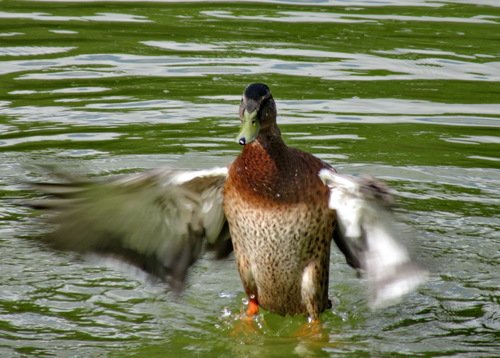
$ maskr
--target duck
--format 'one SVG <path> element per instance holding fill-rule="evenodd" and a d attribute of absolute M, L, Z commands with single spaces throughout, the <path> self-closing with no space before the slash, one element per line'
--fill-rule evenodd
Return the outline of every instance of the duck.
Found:
<path fill-rule="evenodd" d="M 32 183 L 32 187 L 44 196 L 29 202 L 30 207 L 52 211 L 47 220 L 56 227 L 42 239 L 54 249 L 75 251 L 83 254 L 94 253 L 123 260 L 166 282 L 176 292 L 184 290 L 190 268 L 205 251 L 213 251 L 215 259 L 222 259 L 233 253 L 238 273 L 248 300 L 246 314 L 251 317 L 259 313 L 260 309 L 281 315 L 304 315 L 315 322 L 332 305 L 329 296 L 330 253 L 333 242 L 345 257 L 347 264 L 359 272 L 367 271 L 376 287 L 383 286 L 387 292 L 387 277 L 400 285 L 398 292 L 407 293 L 425 280 L 426 272 L 413 263 L 403 245 L 385 245 L 383 250 L 376 247 L 381 237 L 372 237 L 369 225 L 377 227 L 389 219 L 377 220 L 378 213 L 390 211 L 392 196 L 386 186 L 374 179 L 359 179 L 338 174 L 331 165 L 311 154 L 286 145 L 277 122 L 277 108 L 269 87 L 262 83 L 251 83 L 244 90 L 239 108 L 240 129 L 235 141 L 242 147 L 241 153 L 226 167 L 195 170 L 183 170 L 171 168 L 157 168 L 140 173 L 102 180 L 76 178 L 52 168 L 50 173 L 57 181 Z M 397 234 L 382 230 L 389 243 L 395 243 Z"/>

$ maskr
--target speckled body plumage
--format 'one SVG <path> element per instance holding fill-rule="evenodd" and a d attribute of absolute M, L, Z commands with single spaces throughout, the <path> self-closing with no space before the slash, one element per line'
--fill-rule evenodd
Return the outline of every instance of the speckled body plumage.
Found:
<path fill-rule="evenodd" d="M 231 166 L 224 190 L 224 209 L 229 225 L 239 272 L 247 295 L 256 299 L 261 307 L 279 314 L 306 314 L 315 319 L 328 305 L 328 278 L 330 246 L 334 230 L 335 214 L 328 207 L 328 189 L 320 180 L 317 173 L 327 165 L 314 156 L 286 146 L 278 135 L 266 137 L 261 136 L 254 142 L 245 146 L 243 151 Z"/>

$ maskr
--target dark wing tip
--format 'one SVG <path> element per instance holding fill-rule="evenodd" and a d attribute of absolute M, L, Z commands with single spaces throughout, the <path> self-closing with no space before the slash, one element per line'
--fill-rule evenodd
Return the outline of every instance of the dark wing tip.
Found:
<path fill-rule="evenodd" d="M 392 189 L 384 182 L 380 180 L 370 176 L 365 176 L 360 179 L 361 191 L 368 197 L 373 199 L 380 205 L 387 209 L 391 209 L 397 206 L 396 199 L 396 195 Z"/>

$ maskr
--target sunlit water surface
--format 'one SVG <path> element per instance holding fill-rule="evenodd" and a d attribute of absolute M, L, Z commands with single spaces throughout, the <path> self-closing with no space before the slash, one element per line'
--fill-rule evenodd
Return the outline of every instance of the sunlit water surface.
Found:
<path fill-rule="evenodd" d="M 500 9 L 498 1 L 405 1 L 282 1 L 242 2 L 123 2 L 0 1 L 0 324 L 0 356 L 193 356 L 328 356 L 342 355 L 498 356 L 500 321 L 500 208 Z M 29 210 L 15 203 L 31 195 L 22 183 L 45 178 L 33 164 L 58 164 L 70 170 L 101 177 L 165 165 L 183 168 L 206 168 L 229 163 L 240 150 L 234 139 L 237 128 L 237 108 L 244 85 L 257 81 L 269 84 L 277 101 L 282 131 L 288 144 L 314 153 L 346 173 L 371 174 L 388 181 L 400 193 L 400 217 L 410 229 L 406 241 L 422 264 L 433 272 L 428 283 L 396 305 L 372 312 L 367 308 L 364 287 L 337 251 L 332 253 L 330 291 L 335 306 L 322 316 L 322 337 L 296 337 L 306 320 L 263 313 L 254 332 L 239 332 L 237 319 L 245 297 L 232 259 L 216 262 L 207 255 L 194 266 L 185 293 L 178 298 L 163 286 L 122 265 L 50 250 L 32 239 L 47 230 Z"/>

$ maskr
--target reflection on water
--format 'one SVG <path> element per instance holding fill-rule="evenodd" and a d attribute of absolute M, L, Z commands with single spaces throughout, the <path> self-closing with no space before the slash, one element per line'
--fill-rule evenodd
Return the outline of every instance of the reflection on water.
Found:
<path fill-rule="evenodd" d="M 73 133 L 54 135 L 33 136 L 20 138 L 15 138 L 0 140 L 0 147 L 17 145 L 18 144 L 31 142 L 54 141 L 98 141 L 116 139 L 120 135 L 116 133 L 109 133 L 101 132 L 99 133 Z"/>
<path fill-rule="evenodd" d="M 42 47 L 32 46 L 34 47 L 26 46 L 22 46 L 18 47 L 0 47 L 0 56 L 24 56 L 45 55 L 66 52 L 75 49 L 75 47 Z"/>
<path fill-rule="evenodd" d="M 234 125 L 235 109 L 239 96 L 233 96 L 222 99 L 202 96 L 211 103 L 202 103 L 178 100 L 156 100 L 138 101 L 132 96 L 109 96 L 80 98 L 72 96 L 54 99 L 55 103 L 81 104 L 79 107 L 49 106 L 38 107 L 33 105 L 16 107 L 0 106 L 0 114 L 10 116 L 15 119 L 11 123 L 26 122 L 48 122 L 70 124 L 83 124 L 99 126 L 106 126 L 144 122 L 151 123 L 184 123 L 194 120 L 201 120 L 211 114 L 219 119 L 221 124 Z M 499 122 L 500 104 L 456 104 L 386 98 L 369 99 L 349 98 L 337 100 L 284 100 L 279 102 L 280 116 L 280 123 L 284 124 L 331 123 L 407 123 L 424 123 L 433 124 L 483 126 L 497 126 Z M 52 94 L 105 92 L 106 88 L 63 88 L 50 91 L 13 91 L 8 94 L 24 97 L 44 93 Z M 455 139 L 455 142 L 472 143 L 474 138 L 481 141 L 479 136 L 473 137 L 469 136 L 462 139 Z M 496 143 L 493 136 L 485 136 L 492 143 Z M 140 110 L 140 116 L 136 111 Z"/>
<path fill-rule="evenodd" d="M 92 16 L 56 16 L 45 13 L 21 13 L 0 11 L 0 19 L 22 19 L 40 21 L 59 21 L 63 22 L 72 21 L 78 21 L 109 22 L 151 22 L 147 18 L 140 16 L 116 13 L 98 13 Z"/>
<path fill-rule="evenodd" d="M 329 12 L 329 13 L 309 11 L 305 12 L 291 11 L 277 11 L 274 16 L 256 15 L 251 16 L 241 15 L 235 15 L 229 11 L 205 11 L 201 14 L 218 18 L 257 21 L 269 21 L 293 23 L 299 22 L 312 23 L 320 22 L 323 23 L 336 23 L 381 22 L 389 20 L 396 21 L 410 21 L 433 22 L 437 22 L 441 23 L 446 22 L 471 23 L 496 23 L 497 16 L 475 16 L 470 18 L 458 17 L 444 17 L 422 16 L 386 15 L 344 14 Z"/>
<path fill-rule="evenodd" d="M 181 5 L 166 1 L 86 3 L 53 1 L 3 1 L 0 13 L 0 233 L 0 355 L 83 356 L 118 354 L 164 356 L 166 352 L 228 356 L 300 355 L 305 356 L 396 354 L 496 356 L 499 348 L 496 336 L 500 328 L 498 278 L 499 253 L 500 149 L 498 82 L 500 78 L 499 35 L 500 4 L 495 0 L 465 1 L 339 1 L 304 1 L 278 0 L 213 3 L 191 1 Z M 234 139 L 238 123 L 237 108 L 244 85 L 255 80 L 270 84 L 276 98 L 282 131 L 289 144 L 314 153 L 347 174 L 371 174 L 386 180 L 400 195 L 399 215 L 409 228 L 407 245 L 433 273 L 430 282 L 398 305 L 372 312 L 367 308 L 362 285 L 337 251 L 332 252 L 330 294 L 335 307 L 323 315 L 322 339 L 297 338 L 295 334 L 304 323 L 304 319 L 263 314 L 257 332 L 233 336 L 244 294 L 232 260 L 216 262 L 204 257 L 194 268 L 186 291 L 180 298 L 120 265 L 48 250 L 33 238 L 47 230 L 31 212 L 15 203 L 27 195 L 25 181 L 48 179 L 33 164 L 57 164 L 69 170 L 99 176 L 131 172 L 163 165 L 193 169 L 228 164 L 240 150 Z"/>
<path fill-rule="evenodd" d="M 500 81 L 500 61 L 480 63 L 467 61 L 433 57 L 414 60 L 392 58 L 366 54 L 332 53 L 328 56 L 339 60 L 326 62 L 296 61 L 280 59 L 268 59 L 260 57 L 215 57 L 143 56 L 119 54 L 106 54 L 84 55 L 48 60 L 40 60 L 4 61 L 0 74 L 12 74 L 29 70 L 34 72 L 19 75 L 18 79 L 27 80 L 97 79 L 101 78 L 138 76 L 183 77 L 222 75 L 251 74 L 255 76 L 271 73 L 292 76 L 307 76 L 330 80 L 356 80 L 360 81 L 389 80 L 448 80 Z M 251 49 L 240 52 L 257 53 L 262 55 L 315 57 L 317 51 L 299 50 L 291 48 L 272 49 L 255 47 L 250 45 Z M 69 51 L 73 48 L 60 48 L 38 49 L 31 49 L 33 54 L 50 53 Z M 23 50 L 12 48 L 0 49 L 5 54 Z M 154 42 L 154 47 L 162 47 L 163 43 Z M 216 45 L 200 45 L 208 49 Z M 326 57 L 325 51 L 321 51 L 321 56 Z M 174 47 L 168 42 L 166 47 Z"/>

